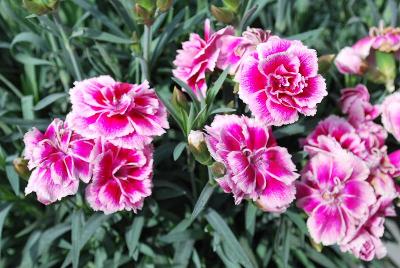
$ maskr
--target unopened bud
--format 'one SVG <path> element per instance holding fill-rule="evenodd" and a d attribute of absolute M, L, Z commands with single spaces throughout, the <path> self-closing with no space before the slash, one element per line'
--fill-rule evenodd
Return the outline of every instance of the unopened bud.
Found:
<path fill-rule="evenodd" d="M 223 0 L 223 3 L 226 8 L 231 11 L 235 13 L 237 12 L 240 5 L 241 0 Z"/>
<path fill-rule="evenodd" d="M 135 8 L 135 13 L 137 14 L 139 21 L 139 22 L 149 26 L 153 24 L 154 20 L 153 16 L 153 12 L 148 10 L 145 8 L 138 4 L 136 4 L 134 10 Z"/>
<path fill-rule="evenodd" d="M 201 131 L 195 131 L 191 130 L 189 134 L 188 139 L 189 150 L 191 151 L 197 161 L 204 165 L 210 165 L 212 164 L 212 160 L 206 144 L 205 138 L 205 134 Z"/>
<path fill-rule="evenodd" d="M 160 12 L 164 12 L 168 11 L 171 6 L 172 6 L 173 2 L 173 0 L 157 0 L 157 8 L 158 8 Z"/>
<path fill-rule="evenodd" d="M 30 12 L 39 16 L 44 15 L 53 11 L 57 9 L 59 2 L 59 0 L 23 0 L 23 4 L 26 9 Z"/>
<path fill-rule="evenodd" d="M 212 5 L 211 8 L 211 13 L 216 19 L 216 20 L 225 24 L 229 24 L 232 23 L 235 17 L 234 13 L 226 8 L 222 8 Z"/>
<path fill-rule="evenodd" d="M 312 246 L 316 251 L 321 252 L 323 248 L 323 245 L 320 243 L 315 242 L 311 237 L 310 240 Z"/>
<path fill-rule="evenodd" d="M 335 55 L 333 54 L 326 54 L 328 55 L 323 55 L 318 58 L 319 72 L 322 73 L 326 73 L 328 71 L 332 64 L 335 57 Z"/>
<path fill-rule="evenodd" d="M 176 108 L 186 110 L 186 112 L 189 108 L 188 102 L 183 92 L 176 87 L 174 87 L 174 88 L 171 101 L 173 106 Z"/>
<path fill-rule="evenodd" d="M 226 173 L 226 170 L 225 165 L 219 162 L 214 162 L 211 167 L 211 171 L 214 177 L 217 178 L 223 177 Z"/>
<path fill-rule="evenodd" d="M 28 165 L 28 161 L 22 158 L 18 157 L 19 158 L 15 158 L 13 161 L 14 168 L 18 175 L 22 178 L 26 179 L 29 177 L 30 173 L 30 172 L 27 166 Z"/>
<path fill-rule="evenodd" d="M 396 75 L 396 62 L 393 54 L 379 51 L 376 51 L 374 57 L 375 55 L 375 61 L 371 64 L 369 64 L 368 70 L 366 75 L 367 75 L 368 80 L 378 84 L 386 84 L 386 89 L 390 92 L 394 91 L 394 82 Z"/>

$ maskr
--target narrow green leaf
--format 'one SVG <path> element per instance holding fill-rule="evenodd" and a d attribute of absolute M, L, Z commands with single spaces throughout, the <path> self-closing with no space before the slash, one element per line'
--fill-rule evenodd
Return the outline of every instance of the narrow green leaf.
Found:
<path fill-rule="evenodd" d="M 142 216 L 136 216 L 132 224 L 129 228 L 125 235 L 125 238 L 126 242 L 129 252 L 129 256 L 134 256 L 134 254 L 138 247 L 139 243 L 139 239 L 143 229 L 144 223 L 144 217 Z"/>
<path fill-rule="evenodd" d="M 6 168 L 6 174 L 12 188 L 15 194 L 15 195 L 19 195 L 19 188 L 20 184 L 19 177 L 14 168 L 12 165 L 7 165 Z"/>
<path fill-rule="evenodd" d="M 294 35 L 292 35 L 285 38 L 289 39 L 294 40 L 299 40 L 303 41 L 316 38 L 321 34 L 324 28 L 322 27 L 319 28 Z"/>
<path fill-rule="evenodd" d="M 123 44 L 131 44 L 134 42 L 130 39 L 121 37 L 105 32 L 103 32 L 96 30 L 88 28 L 79 28 L 73 32 L 70 38 L 74 38 L 81 37 L 87 38 L 95 40 L 102 41 L 110 43 Z"/>
<path fill-rule="evenodd" d="M 236 111 L 236 109 L 225 107 L 221 107 L 223 108 L 218 108 L 212 111 L 210 114 L 214 114 L 227 113 L 232 113 Z"/>
<path fill-rule="evenodd" d="M 77 211 L 72 215 L 71 240 L 72 244 L 71 246 L 72 264 L 74 268 L 77 268 L 79 264 L 79 258 L 81 247 L 81 242 L 83 223 L 83 215 L 81 211 Z"/>
<path fill-rule="evenodd" d="M 54 93 L 47 96 L 42 99 L 34 106 L 34 110 L 36 111 L 41 110 L 45 108 L 56 101 L 62 98 L 67 97 L 67 94 L 65 93 Z"/>
<path fill-rule="evenodd" d="M 3 227 L 5 220 L 13 205 L 14 204 L 5 204 L 1 206 L 0 211 L 0 241 L 2 241 L 2 233 Z M 1 247 L 2 243 L 0 243 L 0 257 L 1 255 Z"/>
<path fill-rule="evenodd" d="M 179 142 L 181 143 L 177 144 L 173 152 L 173 158 L 175 162 L 180 156 L 185 148 L 187 143 L 185 142 Z"/>
<path fill-rule="evenodd" d="M 245 252 L 233 233 L 229 227 L 218 213 L 212 209 L 209 209 L 206 215 L 206 219 L 216 232 L 220 234 L 226 245 L 232 253 L 236 255 L 236 256 L 245 267 L 254 267 L 250 259 Z"/>
<path fill-rule="evenodd" d="M 52 243 L 58 238 L 67 232 L 72 228 L 69 224 L 65 223 L 66 224 L 59 224 L 50 228 L 43 232 L 42 236 L 40 238 L 38 248 L 38 254 L 41 255 L 47 253 L 48 250 Z"/>
<path fill-rule="evenodd" d="M 18 53 L 14 55 L 14 58 L 18 61 L 23 64 L 34 65 L 47 65 L 54 66 L 54 64 L 52 62 L 42 59 L 30 56 L 29 54 L 22 53 Z"/>
<path fill-rule="evenodd" d="M 252 202 L 248 202 L 246 207 L 245 216 L 245 228 L 248 234 L 251 239 L 250 241 L 250 243 L 254 235 L 255 229 L 255 222 L 256 218 L 257 208 Z"/>
<path fill-rule="evenodd" d="M 204 209 L 211 196 L 212 195 L 215 188 L 215 186 L 214 186 L 209 183 L 207 183 L 204 187 L 200 194 L 200 195 L 196 203 L 190 218 L 191 218 L 192 221 L 197 218 L 197 217 Z"/>
<path fill-rule="evenodd" d="M 31 95 L 27 96 L 25 96 L 21 98 L 21 106 L 22 110 L 23 118 L 28 120 L 32 120 L 34 119 L 33 102 L 33 96 Z"/>
<path fill-rule="evenodd" d="M 287 215 L 290 220 L 298 227 L 303 234 L 307 234 L 308 230 L 307 229 L 306 223 L 305 223 L 303 218 L 300 215 L 289 210 L 287 211 L 286 211 L 285 215 Z"/>
<path fill-rule="evenodd" d="M 226 68 L 220 75 L 214 84 L 213 84 L 211 88 L 207 90 L 206 103 L 209 107 L 213 104 L 214 100 L 215 99 L 225 80 L 229 72 L 229 68 Z"/>

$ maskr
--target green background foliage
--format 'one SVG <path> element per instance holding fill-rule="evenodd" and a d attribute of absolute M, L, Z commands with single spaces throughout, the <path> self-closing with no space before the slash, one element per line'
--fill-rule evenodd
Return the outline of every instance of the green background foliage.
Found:
<path fill-rule="evenodd" d="M 178 123 L 171 119 L 171 128 L 167 134 L 155 141 L 155 163 L 153 196 L 146 199 L 143 210 L 138 213 L 124 212 L 107 215 L 93 212 L 85 202 L 83 189 L 75 196 L 46 207 L 37 202 L 34 195 L 24 196 L 27 176 L 19 176 L 13 166 L 14 159 L 21 156 L 23 149 L 22 135 L 33 126 L 43 130 L 55 117 L 64 118 L 69 109 L 68 92 L 74 81 L 107 73 L 118 80 L 138 84 L 147 76 L 161 98 L 168 103 L 175 83 L 171 78 L 172 62 L 182 41 L 187 40 L 190 32 L 202 34 L 204 18 L 211 18 L 210 5 L 222 6 L 221 1 L 183 0 L 175 1 L 170 11 L 158 15 L 152 27 L 146 32 L 133 11 L 135 2 L 131 0 L 65 0 L 60 2 L 59 9 L 47 15 L 35 16 L 24 9 L 20 0 L 0 0 L 0 209 L 1 267 L 131 267 L 239 267 L 360 267 L 399 267 L 400 237 L 399 218 L 388 220 L 385 237 L 389 250 L 388 258 L 364 264 L 333 246 L 317 250 L 318 246 L 312 246 L 305 223 L 305 215 L 293 205 L 286 213 L 280 216 L 260 211 L 254 204 L 245 202 L 236 207 L 231 196 L 223 193 L 216 185 L 207 167 L 195 163 L 187 148 L 186 137 L 190 129 L 199 129 L 211 121 L 213 114 L 245 109 L 232 94 L 234 85 L 225 73 L 209 76 L 209 87 L 213 88 L 206 104 L 192 102 L 189 113 L 171 109 Z M 381 19 L 388 25 L 398 25 L 399 2 L 394 0 L 332 0 L 251 0 L 242 2 L 239 12 L 239 19 L 248 14 L 244 24 L 271 30 L 282 37 L 301 40 L 307 45 L 317 50 L 319 55 L 334 54 L 340 49 L 367 34 L 369 26 L 376 26 Z M 319 119 L 338 110 L 336 105 L 339 89 L 349 84 L 333 67 L 328 65 L 323 74 L 327 81 L 329 95 L 320 106 L 316 117 L 303 119 L 295 124 L 273 130 L 279 144 L 290 149 L 298 168 L 304 163 L 304 154 L 298 152 L 297 138 L 304 137 Z M 382 97 L 383 88 L 372 85 L 374 101 Z M 391 139 L 389 148 L 394 149 L 399 146 Z M 218 29 L 225 26 L 213 20 L 214 27 Z"/>

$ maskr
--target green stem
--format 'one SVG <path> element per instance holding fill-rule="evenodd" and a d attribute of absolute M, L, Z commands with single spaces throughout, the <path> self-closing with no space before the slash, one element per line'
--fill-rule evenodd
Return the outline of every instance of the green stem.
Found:
<path fill-rule="evenodd" d="M 187 164 L 189 172 L 189 175 L 191 183 L 192 192 L 194 200 L 196 200 L 198 196 L 197 188 L 195 178 L 195 161 L 189 149 L 187 147 Z"/>
<path fill-rule="evenodd" d="M 68 54 L 70 59 L 75 73 L 75 77 L 78 81 L 82 80 L 81 72 L 78 64 L 77 63 L 76 57 L 72 47 L 71 46 L 68 38 L 65 32 L 57 13 L 55 13 L 54 16 L 54 20 L 57 27 L 61 35 L 62 40 L 66 50 Z"/>
<path fill-rule="evenodd" d="M 152 36 L 151 25 L 145 25 L 144 28 L 144 34 L 143 39 L 144 37 L 143 44 L 143 55 L 144 63 L 142 63 L 142 70 L 144 78 L 145 79 L 149 81 L 150 81 L 150 71 L 149 73 L 150 66 L 151 48 Z"/>

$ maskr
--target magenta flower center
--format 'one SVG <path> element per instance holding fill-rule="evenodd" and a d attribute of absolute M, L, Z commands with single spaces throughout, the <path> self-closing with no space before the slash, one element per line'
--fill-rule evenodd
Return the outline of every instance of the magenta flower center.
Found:
<path fill-rule="evenodd" d="M 334 180 L 334 186 L 332 187 L 328 187 L 328 189 L 322 190 L 322 191 L 321 195 L 324 200 L 329 203 L 341 203 L 341 194 L 343 187 L 343 186 L 338 177 L 334 177 L 333 182 Z"/>
<path fill-rule="evenodd" d="M 302 92 L 307 86 L 306 78 L 296 71 L 289 71 L 284 65 L 280 65 L 274 72 L 268 75 L 267 83 L 267 87 L 270 93 L 274 95 L 284 94 L 291 95 L 296 95 Z"/>

